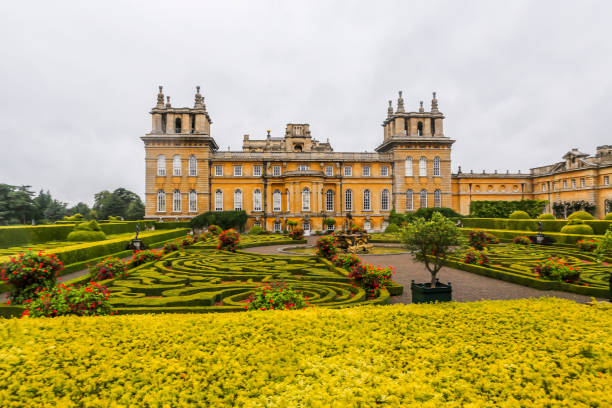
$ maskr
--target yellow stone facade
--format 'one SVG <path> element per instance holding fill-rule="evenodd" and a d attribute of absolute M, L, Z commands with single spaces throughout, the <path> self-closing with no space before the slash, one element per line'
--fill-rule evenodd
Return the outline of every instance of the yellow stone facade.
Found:
<path fill-rule="evenodd" d="M 248 213 L 247 228 L 258 224 L 268 230 L 286 230 L 288 220 L 295 221 L 307 231 L 324 230 L 323 219 L 335 218 L 337 228 L 343 225 L 349 212 L 355 224 L 371 231 L 384 230 L 392 207 L 399 212 L 411 212 L 423 207 L 450 207 L 463 214 L 469 213 L 470 202 L 474 200 L 519 200 L 523 198 L 539 198 L 554 201 L 584 200 L 595 203 L 600 213 L 612 200 L 608 177 L 612 171 L 612 146 L 598 147 L 598 155 L 592 158 L 577 151 L 570 152 L 563 163 L 532 169 L 529 174 L 497 174 L 451 173 L 451 148 L 454 141 L 444 135 L 444 116 L 439 110 L 435 92 L 428 112 L 424 109 L 422 101 L 417 111 L 406 111 L 401 91 L 395 108 L 390 100 L 383 126 L 382 142 L 373 152 L 334 152 L 329 141 L 321 142 L 313 138 L 308 124 L 288 124 L 283 137 L 272 137 L 269 131 L 263 139 L 253 139 L 244 134 L 242 151 L 220 151 L 211 133 L 211 119 L 198 86 L 193 108 L 173 108 L 160 87 L 156 105 L 152 110 L 152 131 L 141 138 L 145 144 L 146 182 L 146 218 L 171 221 L 189 219 L 202 212 L 241 209 Z M 562 187 L 565 179 L 577 179 L 577 187 Z M 541 186 L 548 183 L 552 190 L 540 191 Z"/>

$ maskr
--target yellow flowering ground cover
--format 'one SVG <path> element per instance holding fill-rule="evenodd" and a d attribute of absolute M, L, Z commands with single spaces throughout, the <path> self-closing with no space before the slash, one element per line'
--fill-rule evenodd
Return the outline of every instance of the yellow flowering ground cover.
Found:
<path fill-rule="evenodd" d="M 611 407 L 612 378 L 612 309 L 555 299 L 520 300 L 422 305 L 365 306 L 346 309 L 323 309 L 217 314 L 137 315 L 0 320 L 0 404 L 3 408 L 52 406 L 73 407 L 343 407 L 404 406 L 427 407 Z"/>

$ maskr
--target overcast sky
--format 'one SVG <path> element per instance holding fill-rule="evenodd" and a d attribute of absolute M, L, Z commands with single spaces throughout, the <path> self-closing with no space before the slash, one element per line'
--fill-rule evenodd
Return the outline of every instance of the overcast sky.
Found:
<path fill-rule="evenodd" d="M 2 146 L 0 182 L 49 189 L 54 196 L 71 204 L 82 201 L 92 204 L 94 192 L 122 187 L 144 194 L 144 147 L 139 137 L 151 130 L 150 110 L 154 105 L 159 84 L 175 106 L 193 106 L 195 86 L 200 84 L 213 122 L 211 133 L 222 149 L 240 150 L 243 133 L 260 139 L 270 127 L 273 136 L 283 136 L 286 122 L 310 122 L 313 137 L 323 141 L 329 138 L 335 151 L 371 151 L 382 141 L 387 102 L 403 90 L 407 110 L 416 110 L 421 99 L 429 109 L 432 91 L 437 90 L 440 110 L 445 114 L 445 134 L 455 140 L 452 168 L 510 171 L 554 163 L 573 146 L 592 155 L 597 145 L 612 144 L 608 125 L 612 104 L 612 3 L 579 1 L 398 1 L 394 2 L 268 1 L 163 1 L 1 1 L 0 5 L 0 131 Z"/>

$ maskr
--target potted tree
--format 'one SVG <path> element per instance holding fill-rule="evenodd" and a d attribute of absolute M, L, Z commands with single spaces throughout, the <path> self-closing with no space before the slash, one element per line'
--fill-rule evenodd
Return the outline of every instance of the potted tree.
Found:
<path fill-rule="evenodd" d="M 406 225 L 402 232 L 402 241 L 407 249 L 412 253 L 415 261 L 423 263 L 431 275 L 431 281 L 424 283 L 416 283 L 412 280 L 411 287 L 413 303 L 420 303 L 440 301 L 450 301 L 452 297 L 452 288 L 450 282 L 446 285 L 440 282 L 437 276 L 447 257 L 461 247 L 465 246 L 466 241 L 458 227 L 451 221 L 438 212 L 434 212 L 430 220 L 426 220 L 422 218 L 417 218 L 411 223 Z"/>
<path fill-rule="evenodd" d="M 323 223 L 324 226 L 328 228 L 325 228 L 325 233 L 332 231 L 332 229 L 328 227 L 331 225 L 335 225 L 336 224 L 336 220 L 332 218 L 324 218 Z"/>

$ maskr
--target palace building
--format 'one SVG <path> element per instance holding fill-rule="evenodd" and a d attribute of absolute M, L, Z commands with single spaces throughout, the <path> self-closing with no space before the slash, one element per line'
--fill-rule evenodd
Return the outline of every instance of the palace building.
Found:
<path fill-rule="evenodd" d="M 383 137 L 375 152 L 334 152 L 329 140 L 322 142 L 312 137 L 308 123 L 287 124 L 284 137 L 272 137 L 269 131 L 264 139 L 253 139 L 244 134 L 242 151 L 220 151 L 211 133 L 212 121 L 198 86 L 193 107 L 172 108 L 169 96 L 165 98 L 160 85 L 156 105 L 152 110 L 152 131 L 141 138 L 145 144 L 146 182 L 146 218 L 171 221 L 186 220 L 206 211 L 245 210 L 249 217 L 247 229 L 256 224 L 273 231 L 285 229 L 288 220 L 297 221 L 306 232 L 326 229 L 322 222 L 326 218 L 336 219 L 336 225 L 341 225 L 349 213 L 357 225 L 371 231 L 384 230 L 390 211 L 411 212 L 423 207 L 450 207 L 463 214 L 469 213 L 470 202 L 474 200 L 518 200 L 522 198 L 546 199 L 550 202 L 580 200 L 594 204 L 600 216 L 612 202 L 612 191 L 609 180 L 612 169 L 612 146 L 598 146 L 596 157 L 591 157 L 574 149 L 564 156 L 564 161 L 553 165 L 534 168 L 527 174 L 499 174 L 451 173 L 451 147 L 455 141 L 444 134 L 444 115 L 439 110 L 435 91 L 428 112 L 421 101 L 417 111 L 406 111 L 401 90 L 395 108 L 390 100 L 383 124 Z"/>

